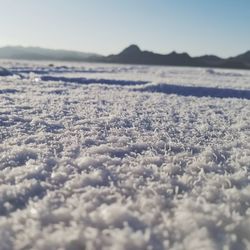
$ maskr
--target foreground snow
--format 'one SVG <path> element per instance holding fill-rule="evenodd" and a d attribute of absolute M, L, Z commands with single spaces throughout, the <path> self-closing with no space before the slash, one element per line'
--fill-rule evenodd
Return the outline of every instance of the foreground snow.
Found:
<path fill-rule="evenodd" d="M 250 188 L 249 184 L 250 142 L 250 102 L 248 97 L 250 74 L 246 71 L 237 71 L 133 66 L 91 65 L 60 67 L 54 68 L 36 65 L 19 64 L 3 65 L 16 74 L 0 78 L 0 242 L 0 249 L 146 249 L 191 249 L 229 249 L 236 250 L 250 249 Z M 233 94 L 240 90 L 245 91 L 246 99 L 226 95 L 222 98 L 208 97 L 205 92 L 198 97 L 190 93 L 186 96 L 179 90 L 182 86 L 196 86 L 210 88 L 231 89 Z M 179 85 L 175 94 L 168 94 L 161 86 L 166 83 Z"/>

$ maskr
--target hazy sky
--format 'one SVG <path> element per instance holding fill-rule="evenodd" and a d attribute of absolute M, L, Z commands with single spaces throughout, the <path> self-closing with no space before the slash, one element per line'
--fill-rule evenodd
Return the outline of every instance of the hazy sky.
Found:
<path fill-rule="evenodd" d="M 250 0 L 0 0 L 0 46 L 9 45 L 39 46 L 51 48 L 59 48 L 77 50 L 88 52 L 95 52 L 103 54 L 116 53 L 132 43 L 138 44 L 141 48 L 161 53 L 168 53 L 174 50 L 178 52 L 186 51 L 192 55 L 209 54 L 216 54 L 222 56 L 232 56 L 250 50 Z"/>

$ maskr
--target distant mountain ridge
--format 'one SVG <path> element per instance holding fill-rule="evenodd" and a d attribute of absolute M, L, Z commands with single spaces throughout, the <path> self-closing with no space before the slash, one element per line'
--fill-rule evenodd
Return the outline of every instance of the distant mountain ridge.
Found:
<path fill-rule="evenodd" d="M 104 56 L 92 53 L 87 53 L 75 51 L 46 49 L 38 47 L 9 46 L 0 48 L 0 59 L 12 59 L 33 60 L 64 61 L 93 62 L 110 63 L 131 64 L 154 65 L 182 66 L 203 67 L 216 67 L 220 68 L 243 69 L 250 69 L 250 50 L 237 56 L 224 59 L 214 55 L 207 55 L 196 57 L 192 57 L 186 53 L 180 53 L 172 52 L 168 54 L 160 54 L 149 51 L 142 51 L 138 46 L 133 44 L 123 50 L 120 53 L 107 56 Z"/>
<path fill-rule="evenodd" d="M 105 58 L 107 62 L 131 64 L 167 65 L 170 66 L 185 66 L 208 67 L 230 68 L 239 69 L 250 69 L 250 51 L 247 52 L 238 56 L 225 59 L 219 57 L 214 55 L 207 55 L 196 57 L 192 57 L 186 53 L 179 53 L 173 52 L 169 54 L 158 54 L 153 52 L 147 51 L 143 51 L 136 45 L 131 45 L 120 53 L 116 55 L 111 55 Z"/>
<path fill-rule="evenodd" d="M 83 61 L 89 58 L 99 56 L 97 57 L 101 56 L 93 53 L 87 53 L 75 51 L 65 50 L 49 49 L 37 47 L 33 47 L 13 46 L 7 46 L 5 47 L 0 48 L 0 58 L 5 59 L 11 59 L 32 60 L 48 60 L 69 61 Z"/>

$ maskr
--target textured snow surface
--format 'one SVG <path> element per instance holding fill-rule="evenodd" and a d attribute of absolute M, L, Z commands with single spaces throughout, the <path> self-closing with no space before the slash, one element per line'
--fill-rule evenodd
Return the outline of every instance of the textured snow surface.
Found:
<path fill-rule="evenodd" d="M 53 66 L 39 63 L 9 62 L 1 65 L 15 75 L 0 77 L 0 250 L 16 249 L 21 250 L 31 249 L 52 250 L 56 249 L 119 250 L 149 249 L 194 250 L 245 250 L 250 249 L 250 187 L 249 183 L 250 155 L 250 75 L 249 71 L 235 71 L 207 69 L 86 64 L 58 65 Z M 231 89 L 233 95 L 218 98 L 205 92 L 214 88 Z M 190 93 L 186 96 L 180 86 L 200 87 L 198 95 Z M 164 84 L 179 86 L 172 95 L 161 89 Z M 240 90 L 246 94 L 244 99 L 235 93 Z"/>

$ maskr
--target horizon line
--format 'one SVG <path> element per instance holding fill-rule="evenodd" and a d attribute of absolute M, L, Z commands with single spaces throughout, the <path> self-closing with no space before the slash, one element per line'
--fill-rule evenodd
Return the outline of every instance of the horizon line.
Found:
<path fill-rule="evenodd" d="M 219 57 L 223 59 L 227 59 L 233 57 L 249 52 L 250 52 L 250 49 L 242 52 L 239 52 L 239 54 L 227 56 L 221 56 L 217 54 L 213 53 L 206 53 L 197 55 L 193 55 L 193 54 L 186 51 L 172 50 L 167 53 L 163 53 L 155 51 L 156 50 L 141 49 L 141 46 L 135 43 L 132 43 L 127 46 L 115 53 L 115 52 L 110 53 L 106 54 L 107 53 L 103 54 L 96 52 L 90 51 L 86 51 L 70 48 L 71 49 L 64 48 L 60 48 L 48 47 L 41 45 L 20 45 L 22 44 L 16 45 L 12 45 L 8 44 L 4 45 L 0 45 L 0 49 L 8 47 L 12 47 L 12 48 L 16 47 L 27 48 L 35 48 L 52 50 L 63 51 L 74 52 L 90 54 L 95 54 L 99 56 L 107 56 L 116 54 L 121 52 L 125 49 L 133 45 L 135 45 L 139 47 L 142 52 L 145 51 L 152 52 L 157 54 L 166 55 L 173 53 L 177 53 L 179 54 L 186 53 L 190 56 L 192 57 L 209 56 L 215 56 Z"/>

